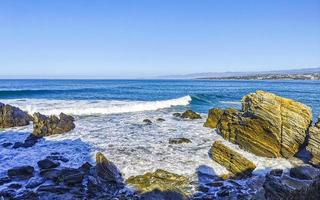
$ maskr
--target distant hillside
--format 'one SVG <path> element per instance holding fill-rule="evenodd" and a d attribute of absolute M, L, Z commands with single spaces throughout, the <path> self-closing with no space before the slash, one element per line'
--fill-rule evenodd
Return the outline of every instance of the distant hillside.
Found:
<path fill-rule="evenodd" d="M 226 72 L 216 73 L 212 72 L 206 73 L 200 73 L 181 75 L 177 75 L 163 76 L 159 78 L 170 79 L 258 79 L 262 80 L 267 79 L 265 80 L 276 79 L 303 79 L 309 80 L 314 78 L 315 80 L 319 80 L 320 68 L 320 67 L 316 67 L 318 68 L 308 68 L 302 69 L 284 70 L 265 71 L 251 72 Z"/>

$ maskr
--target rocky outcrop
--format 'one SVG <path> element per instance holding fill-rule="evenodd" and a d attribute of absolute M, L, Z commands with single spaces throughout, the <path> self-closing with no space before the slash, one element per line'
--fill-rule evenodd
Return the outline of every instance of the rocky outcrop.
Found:
<path fill-rule="evenodd" d="M 256 93 L 252 93 L 243 97 L 242 102 L 242 111 L 238 111 L 234 109 L 228 109 L 223 112 L 217 125 L 218 132 L 227 140 L 238 145 L 242 148 L 247 150 L 259 156 L 272 157 L 284 157 L 289 158 L 296 154 L 305 140 L 308 128 L 311 122 L 312 116 L 311 110 L 308 106 L 292 100 L 278 96 L 274 94 L 262 91 L 257 91 Z"/>
<path fill-rule="evenodd" d="M 194 119 L 201 119 L 201 116 L 197 113 L 191 110 L 189 110 L 185 111 L 185 112 L 181 114 L 181 118 Z"/>
<path fill-rule="evenodd" d="M 187 143 L 191 143 L 191 140 L 187 138 L 170 138 L 169 140 L 169 144 L 180 144 Z"/>
<path fill-rule="evenodd" d="M 96 155 L 96 173 L 99 178 L 104 181 L 118 184 L 122 184 L 123 183 L 123 179 L 121 173 L 117 167 L 102 154 L 103 153 L 98 152 Z"/>
<path fill-rule="evenodd" d="M 236 176 L 240 176 L 240 177 L 244 176 L 251 175 L 251 173 L 256 167 L 254 163 L 244 157 L 239 153 L 226 146 L 220 141 L 215 141 L 217 142 L 214 142 L 211 148 L 211 155 L 213 160 L 218 163 L 225 167 Z"/>
<path fill-rule="evenodd" d="M 314 165 L 320 166 L 320 129 L 320 115 L 315 125 L 310 127 L 309 130 L 309 139 L 307 147 L 306 146 L 307 150 L 311 153 L 311 158 L 310 162 Z"/>
<path fill-rule="evenodd" d="M 33 129 L 33 134 L 37 136 L 46 136 L 68 132 L 75 128 L 74 119 L 72 116 L 61 113 L 58 119 L 58 117 L 53 115 L 51 116 L 46 116 L 39 113 L 35 113 L 33 117 L 34 118 L 33 123 L 34 128 Z"/>
<path fill-rule="evenodd" d="M 7 128 L 21 126 L 29 125 L 29 123 L 32 119 L 32 117 L 25 112 L 16 107 L 6 104 L 4 104 L 0 102 L 0 128 Z"/>
<path fill-rule="evenodd" d="M 169 172 L 159 169 L 154 172 L 138 176 L 129 177 L 126 181 L 128 184 L 134 186 L 138 191 L 143 193 L 145 192 L 149 192 L 155 190 L 166 191 L 170 191 L 177 192 L 181 194 L 188 194 L 187 190 L 189 186 L 189 181 L 186 177 Z"/>
<path fill-rule="evenodd" d="M 204 122 L 204 127 L 215 128 L 216 128 L 221 117 L 224 111 L 222 109 L 214 108 L 209 110 L 207 119 L 205 123 Z"/>

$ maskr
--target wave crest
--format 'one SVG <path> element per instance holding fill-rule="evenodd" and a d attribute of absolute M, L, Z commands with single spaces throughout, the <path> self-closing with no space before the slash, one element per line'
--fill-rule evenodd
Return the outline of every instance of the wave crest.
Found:
<path fill-rule="evenodd" d="M 57 115 L 61 113 L 61 112 L 72 115 L 84 115 L 107 114 L 113 114 L 135 112 L 149 111 L 167 108 L 174 106 L 186 106 L 191 102 L 192 98 L 189 96 L 185 96 L 180 98 L 167 100 L 155 101 L 126 101 L 104 100 L 97 100 L 93 101 L 87 100 L 54 100 L 28 99 L 24 101 L 18 100 L 8 100 L 4 102 L 17 106 L 31 114 L 35 112 L 40 112 L 47 115 Z"/>

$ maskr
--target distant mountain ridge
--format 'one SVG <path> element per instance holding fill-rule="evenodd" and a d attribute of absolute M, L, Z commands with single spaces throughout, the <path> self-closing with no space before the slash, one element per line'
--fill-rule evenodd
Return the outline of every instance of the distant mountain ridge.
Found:
<path fill-rule="evenodd" d="M 262 71 L 258 71 L 238 72 L 218 72 L 198 73 L 182 75 L 174 75 L 162 76 L 158 78 L 169 79 L 217 79 L 221 79 L 235 77 L 243 77 L 250 76 L 250 77 L 254 76 L 271 75 L 292 75 L 307 74 L 320 73 L 320 67 L 319 67 L 314 68 L 295 69 L 289 70 L 282 70 Z"/>

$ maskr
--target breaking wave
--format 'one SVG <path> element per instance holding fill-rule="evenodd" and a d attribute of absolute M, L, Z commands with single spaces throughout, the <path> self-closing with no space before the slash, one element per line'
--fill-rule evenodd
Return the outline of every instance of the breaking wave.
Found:
<path fill-rule="evenodd" d="M 84 115 L 107 114 L 113 114 L 135 112 L 149 111 L 167 108 L 174 106 L 186 106 L 191 102 L 192 98 L 189 96 L 185 96 L 183 97 L 174 99 L 157 101 L 126 101 L 104 100 L 58 100 L 36 99 L 26 99 L 23 101 L 17 99 L 4 101 L 4 103 L 8 103 L 17 106 L 31 114 L 35 112 L 40 112 L 47 115 L 56 115 L 61 113 L 61 112 L 72 115 Z"/>

